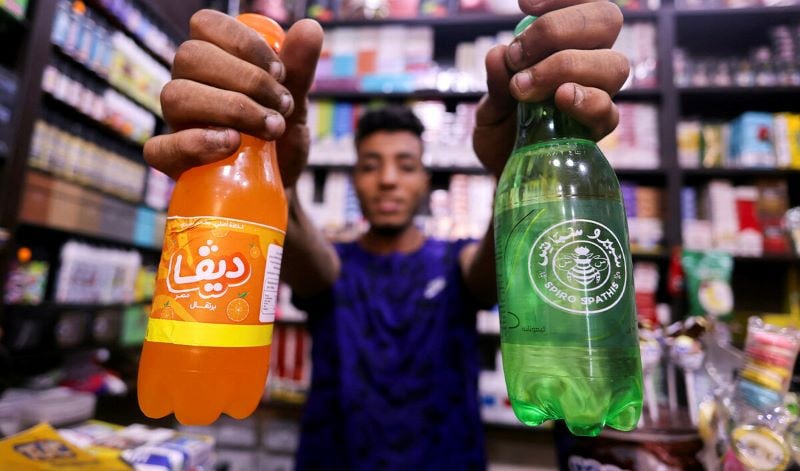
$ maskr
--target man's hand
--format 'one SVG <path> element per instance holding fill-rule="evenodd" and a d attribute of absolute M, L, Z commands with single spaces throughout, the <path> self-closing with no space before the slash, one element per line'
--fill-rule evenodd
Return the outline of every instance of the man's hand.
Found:
<path fill-rule="evenodd" d="M 266 140 L 276 140 L 282 179 L 285 187 L 293 186 L 306 163 L 309 149 L 309 134 L 306 124 L 308 91 L 312 83 L 321 48 L 323 35 L 321 27 L 312 20 L 300 20 L 288 31 L 279 55 L 253 30 L 231 17 L 212 10 L 203 10 L 194 14 L 190 22 L 190 39 L 179 47 L 173 64 L 172 79 L 162 90 L 161 100 L 164 117 L 173 133 L 152 138 L 144 146 L 144 156 L 149 164 L 175 178 L 189 168 L 209 163 L 231 155 L 240 145 L 240 131 Z"/>
<path fill-rule="evenodd" d="M 609 1 L 581 0 L 519 0 L 521 11 L 539 17 L 509 45 L 495 46 L 486 57 L 488 93 L 479 104 L 473 136 L 473 146 L 479 159 L 490 172 L 499 177 L 512 150 L 516 135 L 516 100 L 534 102 L 553 96 L 557 107 L 588 127 L 596 140 L 611 132 L 618 124 L 618 111 L 611 98 L 623 85 L 629 73 L 629 64 L 625 56 L 610 50 L 621 29 L 623 18 L 619 8 Z"/>

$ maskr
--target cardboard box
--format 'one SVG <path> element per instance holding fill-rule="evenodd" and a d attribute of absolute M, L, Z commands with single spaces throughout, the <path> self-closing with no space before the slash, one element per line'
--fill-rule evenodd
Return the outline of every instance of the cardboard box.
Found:
<path fill-rule="evenodd" d="M 82 232 L 93 234 L 97 233 L 99 229 L 101 219 L 102 203 L 103 198 L 101 194 L 90 190 L 83 190 L 81 205 L 82 207 L 79 216 L 78 224 Z"/>
<path fill-rule="evenodd" d="M 82 230 L 79 224 L 80 214 L 82 209 L 83 189 L 73 184 L 57 180 L 53 181 L 49 208 L 47 218 L 47 224 L 53 227 L 71 230 Z"/>
<path fill-rule="evenodd" d="M 47 224 L 51 194 L 53 182 L 51 178 L 37 172 L 28 172 L 21 200 L 20 219 L 25 222 L 43 225 Z"/>

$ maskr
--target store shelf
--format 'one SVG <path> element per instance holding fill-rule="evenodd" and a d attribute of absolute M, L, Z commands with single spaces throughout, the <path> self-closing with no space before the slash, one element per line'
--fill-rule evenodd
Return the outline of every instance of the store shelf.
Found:
<path fill-rule="evenodd" d="M 729 120 L 747 111 L 762 111 L 775 112 L 790 111 L 800 95 L 800 86 L 765 86 L 747 87 L 731 86 L 729 87 L 682 87 L 677 89 L 682 115 L 688 117 L 699 116 Z"/>
<path fill-rule="evenodd" d="M 483 167 L 475 166 L 462 167 L 456 166 L 429 166 L 425 168 L 432 173 L 443 174 L 456 174 L 479 175 L 486 175 L 487 171 Z M 353 168 L 353 164 L 309 164 L 307 168 L 311 170 L 345 172 L 352 172 Z"/>
<path fill-rule="evenodd" d="M 390 101 L 425 100 L 457 101 L 464 102 L 477 102 L 486 93 L 482 91 L 466 92 L 430 90 L 422 90 L 410 92 L 391 92 L 387 93 L 377 92 L 367 92 L 351 90 L 315 90 L 310 93 L 310 99 L 325 99 L 343 101 L 365 102 L 380 99 Z M 614 98 L 623 101 L 655 100 L 660 99 L 661 93 L 658 88 L 647 88 L 635 89 L 623 90 L 617 93 Z"/>
<path fill-rule="evenodd" d="M 71 180 L 63 177 L 46 169 L 30 167 L 29 170 L 41 173 L 59 181 L 68 183 L 100 194 L 107 197 L 112 198 L 120 202 L 130 205 L 138 206 L 143 204 L 142 199 L 136 200 L 130 200 L 98 188 L 75 180 Z"/>
<path fill-rule="evenodd" d="M 6 31 L 11 31 L 15 32 L 26 31 L 30 29 L 30 22 L 25 18 L 19 18 L 15 16 L 4 7 L 0 5 L 0 36 Z"/>
<path fill-rule="evenodd" d="M 793 254 L 766 254 L 759 256 L 734 256 L 734 263 L 755 264 L 794 264 L 800 261 L 800 258 Z"/>
<path fill-rule="evenodd" d="M 712 18 L 715 20 L 728 17 L 739 17 L 751 19 L 758 16 L 783 16 L 789 14 L 800 14 L 800 5 L 792 5 L 788 6 L 752 7 L 734 8 L 730 7 L 726 8 L 681 9 L 675 9 L 677 19 L 688 18 L 698 18 L 707 19 Z"/>
<path fill-rule="evenodd" d="M 697 87 L 680 87 L 677 89 L 680 94 L 695 98 L 705 96 L 729 95 L 744 96 L 756 95 L 760 96 L 769 95 L 785 95 L 788 97 L 796 98 L 800 92 L 800 86 L 795 86 L 788 85 L 784 86 L 750 86 L 746 87 L 740 86 L 729 86 L 721 87 L 717 86 Z"/>
<path fill-rule="evenodd" d="M 274 322 L 276 326 L 277 325 L 292 326 L 305 326 L 307 322 L 305 319 L 292 319 L 276 318 Z"/>
<path fill-rule="evenodd" d="M 124 303 L 99 304 L 93 303 L 88 304 L 82 303 L 61 303 L 53 301 L 49 301 L 34 305 L 28 304 L 6 304 L 7 313 L 17 312 L 22 313 L 28 313 L 34 311 L 91 311 L 121 309 L 149 304 L 153 300 L 143 300 L 143 301 Z"/>
<path fill-rule="evenodd" d="M 393 92 L 389 93 L 375 92 L 367 92 L 347 90 L 317 90 L 310 93 L 310 99 L 326 99 L 342 101 L 356 101 L 360 102 L 380 99 L 390 101 L 423 100 L 454 100 L 468 102 L 476 102 L 483 96 L 484 92 L 463 92 L 428 90 L 423 90 L 411 92 Z"/>
<path fill-rule="evenodd" d="M 98 121 L 75 108 L 71 105 L 60 100 L 51 94 L 44 92 L 45 102 L 48 107 L 73 120 L 84 123 L 123 144 L 140 153 L 143 151 L 143 143 L 134 140 L 118 131 L 105 123 Z"/>
<path fill-rule="evenodd" d="M 70 63 L 74 64 L 87 73 L 101 81 L 104 85 L 109 87 L 134 102 L 140 107 L 155 116 L 157 120 L 164 120 L 156 113 L 146 105 L 129 94 L 111 82 L 105 77 L 75 58 L 57 45 L 53 43 L 53 50 L 57 52 L 60 57 L 67 59 Z"/>
<path fill-rule="evenodd" d="M 692 180 L 700 180 L 716 178 L 727 178 L 737 180 L 768 177 L 778 177 L 782 178 L 800 176 L 800 169 L 766 168 L 699 168 L 697 169 L 683 169 L 682 171 L 687 179 Z"/>
<path fill-rule="evenodd" d="M 19 226 L 30 230 L 37 231 L 59 236 L 64 239 L 75 238 L 80 239 L 84 239 L 89 242 L 100 245 L 110 245 L 125 248 L 130 248 L 156 255 L 161 253 L 162 248 L 137 244 L 129 240 L 106 235 L 46 225 L 20 220 Z M 25 240 L 24 236 L 18 236 L 18 240 Z"/>
<path fill-rule="evenodd" d="M 138 46 L 159 63 L 168 69 L 171 69 L 171 63 L 165 58 L 156 53 L 139 38 L 135 35 L 115 16 L 110 12 L 97 0 L 88 0 L 86 2 L 91 9 L 99 13 L 115 28 L 123 33 L 134 41 Z"/>
<path fill-rule="evenodd" d="M 401 18 L 337 20 L 320 22 L 324 28 L 381 26 L 390 25 L 423 26 L 442 27 L 468 29 L 478 26 L 492 26 L 513 30 L 514 26 L 525 16 L 520 14 L 465 13 L 463 14 L 451 14 L 440 17 L 423 17 Z M 626 20 L 655 20 L 658 16 L 658 12 L 654 10 L 623 10 L 623 14 Z"/>

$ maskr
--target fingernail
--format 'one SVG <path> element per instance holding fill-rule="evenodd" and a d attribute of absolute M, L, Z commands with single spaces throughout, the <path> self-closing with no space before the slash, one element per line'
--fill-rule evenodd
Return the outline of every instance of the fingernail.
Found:
<path fill-rule="evenodd" d="M 576 84 L 573 87 L 574 96 L 573 97 L 573 106 L 579 106 L 583 101 L 585 97 L 585 93 L 584 88 Z"/>
<path fill-rule="evenodd" d="M 533 83 L 532 77 L 529 71 L 524 71 L 516 74 L 514 79 L 518 90 L 521 94 L 527 94 L 532 87 Z"/>
<path fill-rule="evenodd" d="M 515 66 L 521 63 L 523 58 L 523 54 L 522 47 L 519 41 L 515 40 L 511 44 L 508 49 L 508 56 L 510 60 L 511 64 L 509 65 Z"/>
<path fill-rule="evenodd" d="M 227 130 L 218 130 L 210 129 L 205 131 L 204 137 L 209 147 L 221 149 L 229 147 L 230 143 L 230 138 L 229 134 Z"/>
<path fill-rule="evenodd" d="M 279 115 L 275 114 L 269 114 L 265 119 L 267 131 L 269 132 L 271 136 L 276 137 L 282 133 L 284 129 L 284 122 L 283 118 Z"/>
<path fill-rule="evenodd" d="M 281 96 L 280 103 L 280 110 L 282 114 L 287 114 L 291 110 L 293 103 L 292 96 L 287 93 Z"/>
<path fill-rule="evenodd" d="M 272 62 L 269 66 L 269 71 L 272 76 L 279 81 L 283 80 L 283 73 L 284 69 L 281 63 L 277 62 Z"/>

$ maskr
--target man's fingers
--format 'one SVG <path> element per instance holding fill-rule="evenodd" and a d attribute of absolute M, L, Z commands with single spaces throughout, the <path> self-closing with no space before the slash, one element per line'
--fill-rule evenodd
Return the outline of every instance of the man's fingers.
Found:
<path fill-rule="evenodd" d="M 280 82 L 285 78 L 285 71 L 276 54 L 263 38 L 254 30 L 232 17 L 213 10 L 200 10 L 190 18 L 190 38 L 215 44 L 225 51 L 268 72 Z"/>
<path fill-rule="evenodd" d="M 190 40 L 183 43 L 178 49 L 174 60 L 172 72 L 173 79 L 187 79 L 221 89 L 235 91 L 251 97 L 261 105 L 278 111 L 286 116 L 291 113 L 294 105 L 292 97 L 288 90 L 278 83 L 276 79 L 263 69 L 233 56 L 215 45 L 204 41 L 196 40 Z"/>
<path fill-rule="evenodd" d="M 216 126 L 236 129 L 267 140 L 275 140 L 283 134 L 286 124 L 282 115 L 273 110 L 263 107 L 242 93 L 219 89 L 188 80 L 179 79 L 170 81 L 162 90 L 161 101 L 165 119 L 173 129 L 179 130 L 196 127 Z"/>
<path fill-rule="evenodd" d="M 511 91 L 518 100 L 525 101 L 541 101 L 552 95 L 562 83 L 571 82 L 576 82 L 586 86 L 599 88 L 612 95 L 619 91 L 629 75 L 629 61 L 625 56 L 612 50 L 596 51 L 574 50 L 567 50 L 557 52 L 533 66 L 516 74 L 511 83 Z"/>
<path fill-rule="evenodd" d="M 151 138 L 144 144 L 144 156 L 147 163 L 157 169 L 176 179 L 186 170 L 193 167 L 210 163 L 226 157 L 235 152 L 240 143 L 240 134 L 232 129 L 216 128 L 199 129 L 193 128 L 166 135 L 162 135 Z"/>
<path fill-rule="evenodd" d="M 600 1 L 609 1 L 607 0 L 518 0 L 518 4 L 522 12 L 531 15 L 540 16 L 551 11 L 585 3 L 590 3 Z"/>
<path fill-rule="evenodd" d="M 295 23 L 288 31 L 280 54 L 280 58 L 286 70 L 286 78 L 284 85 L 294 97 L 295 112 L 288 118 L 292 123 L 305 123 L 307 112 L 307 104 L 306 97 L 314 79 L 316 66 L 321 51 L 323 39 L 323 31 L 321 27 L 316 21 L 305 19 Z"/>
<path fill-rule="evenodd" d="M 586 87 L 573 83 L 565 83 L 556 90 L 555 97 L 555 103 L 558 108 L 589 128 L 594 139 L 599 140 L 608 134 L 617 126 L 619 119 L 619 113 L 609 94 L 603 90 L 591 87 Z"/>
<path fill-rule="evenodd" d="M 507 46 L 499 45 L 492 48 L 488 53 L 485 60 L 485 65 L 487 73 L 487 88 L 488 92 L 481 100 L 476 113 L 476 126 L 490 126 L 501 122 L 514 112 L 516 103 L 511 95 L 508 85 L 511 77 L 505 65 L 504 58 Z"/>
<path fill-rule="evenodd" d="M 546 13 L 535 21 L 510 44 L 506 54 L 506 64 L 512 71 L 519 71 L 536 63 L 557 51 L 569 49 L 608 49 L 614 44 L 622 25 L 623 18 L 619 7 L 608 1 L 581 4 Z"/>

